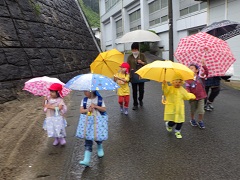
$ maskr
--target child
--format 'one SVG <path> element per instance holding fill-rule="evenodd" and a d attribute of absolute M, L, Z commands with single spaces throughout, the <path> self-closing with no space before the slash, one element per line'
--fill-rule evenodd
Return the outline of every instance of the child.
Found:
<path fill-rule="evenodd" d="M 114 76 L 114 80 L 120 87 L 117 91 L 118 97 L 119 95 L 118 101 L 120 105 L 120 111 L 126 115 L 128 115 L 128 110 L 130 95 L 130 90 L 129 85 L 128 83 L 130 78 L 129 73 L 129 69 L 130 67 L 128 63 L 122 63 L 122 65 L 120 67 L 120 72 L 115 75 Z"/>
<path fill-rule="evenodd" d="M 167 131 L 172 132 L 172 128 L 176 123 L 175 131 L 175 135 L 178 139 L 182 138 L 181 132 L 181 128 L 184 121 L 185 123 L 185 117 L 184 100 L 186 100 L 195 99 L 195 95 L 191 93 L 189 93 L 182 87 L 183 83 L 182 77 L 180 74 L 176 73 L 173 78 L 172 82 L 172 86 L 168 86 L 166 82 L 163 82 L 163 91 L 166 98 L 164 114 L 164 121 L 168 121 L 166 123 L 166 127 Z"/>
<path fill-rule="evenodd" d="M 106 112 L 106 109 L 105 104 L 102 98 L 98 92 L 96 91 L 91 91 L 93 92 L 88 91 L 84 91 L 84 95 L 86 96 L 81 102 L 80 109 L 80 113 L 83 114 L 90 114 L 96 116 L 101 115 L 101 112 Z M 82 165 L 89 166 L 89 165 L 91 158 L 92 148 L 93 142 L 94 141 L 85 139 L 85 147 L 84 160 L 79 162 Z M 102 141 L 96 141 L 97 145 L 97 153 L 100 158 L 104 156 L 103 146 L 102 145 Z M 101 100 L 101 106 L 100 103 L 100 98 Z"/>
<path fill-rule="evenodd" d="M 196 97 L 196 99 L 190 101 L 191 117 L 190 124 L 193 126 L 199 126 L 200 129 L 204 129 L 205 128 L 203 120 L 204 112 L 204 100 L 207 96 L 205 89 L 205 83 L 204 85 L 205 79 L 203 78 L 207 78 L 208 74 L 208 69 L 205 64 L 205 62 L 206 61 L 202 60 L 202 66 L 204 70 L 204 74 L 202 73 L 200 77 L 199 72 L 200 69 L 198 65 L 194 64 L 190 64 L 189 68 L 194 72 L 194 80 L 190 80 L 186 81 L 186 88 L 188 92 L 193 93 Z M 196 122 L 196 120 L 194 118 L 195 113 L 198 114 L 198 122 Z"/>
<path fill-rule="evenodd" d="M 67 110 L 67 108 L 62 98 L 62 85 L 58 83 L 53 83 L 49 88 L 50 92 L 50 96 L 44 98 L 44 107 L 46 114 L 46 118 L 44 122 L 43 128 L 47 131 L 48 137 L 54 137 L 55 139 L 53 143 L 54 147 L 60 143 L 61 145 L 65 145 L 66 143 L 65 136 L 66 138 L 66 133 L 65 129 L 66 125 L 66 121 L 63 116 L 64 112 L 65 114 Z"/>

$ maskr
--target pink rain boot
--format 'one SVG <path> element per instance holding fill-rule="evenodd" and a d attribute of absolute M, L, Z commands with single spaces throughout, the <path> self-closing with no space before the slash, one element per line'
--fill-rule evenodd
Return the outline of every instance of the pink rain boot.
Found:
<path fill-rule="evenodd" d="M 59 142 L 58 138 L 55 138 L 54 142 L 53 143 L 54 146 L 57 146 Z"/>
<path fill-rule="evenodd" d="M 59 141 L 61 145 L 65 145 L 66 143 L 66 142 L 65 138 L 61 137 L 63 138 L 59 138 Z"/>

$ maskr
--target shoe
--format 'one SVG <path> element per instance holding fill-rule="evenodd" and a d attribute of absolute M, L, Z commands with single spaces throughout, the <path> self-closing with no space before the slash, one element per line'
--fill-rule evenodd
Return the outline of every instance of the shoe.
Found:
<path fill-rule="evenodd" d="M 180 132 L 175 132 L 175 135 L 177 139 L 181 139 L 182 137 L 182 136 Z"/>
<path fill-rule="evenodd" d="M 172 132 L 172 127 L 169 127 L 168 122 L 165 122 L 165 125 L 168 132 Z"/>
<path fill-rule="evenodd" d="M 120 112 L 123 113 L 123 106 L 120 106 Z"/>
<path fill-rule="evenodd" d="M 214 108 L 212 104 L 210 103 L 208 105 L 210 109 L 211 107 L 212 111 Z"/>
<path fill-rule="evenodd" d="M 84 160 L 79 162 L 79 164 L 83 165 L 88 166 L 90 165 L 91 153 L 90 151 L 85 151 L 84 156 Z"/>
<path fill-rule="evenodd" d="M 198 125 L 194 119 L 190 120 L 191 127 L 192 126 L 198 126 Z"/>
<path fill-rule="evenodd" d="M 143 101 L 139 101 L 140 106 L 143 106 Z"/>
<path fill-rule="evenodd" d="M 210 106 L 209 104 L 208 104 L 204 106 L 204 109 L 207 111 L 212 111 L 213 110 Z M 212 105 L 211 104 L 211 106 L 212 106 Z"/>
<path fill-rule="evenodd" d="M 103 147 L 101 143 L 100 145 L 97 146 L 97 153 L 99 158 L 103 157 L 104 155 Z"/>
<path fill-rule="evenodd" d="M 138 106 L 135 106 L 131 109 L 133 110 L 137 110 L 138 108 Z"/>
<path fill-rule="evenodd" d="M 127 115 L 128 115 L 128 108 L 124 108 L 124 114 Z"/>
<path fill-rule="evenodd" d="M 200 129 L 204 129 L 205 127 L 203 121 L 200 121 L 197 123 Z"/>
<path fill-rule="evenodd" d="M 59 138 L 60 143 L 61 145 L 65 145 L 66 143 L 66 142 L 65 138 Z"/>
<path fill-rule="evenodd" d="M 58 139 L 59 138 L 55 138 L 54 142 L 53 143 L 54 146 L 57 146 L 59 142 Z"/>

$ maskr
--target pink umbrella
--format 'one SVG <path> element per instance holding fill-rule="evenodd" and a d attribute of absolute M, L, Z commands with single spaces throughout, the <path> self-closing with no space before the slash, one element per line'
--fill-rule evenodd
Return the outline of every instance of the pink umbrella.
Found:
<path fill-rule="evenodd" d="M 205 59 L 206 65 L 208 67 L 209 71 L 209 77 L 216 76 L 224 76 L 225 73 L 229 68 L 236 60 L 233 55 L 227 43 L 227 42 L 224 41 L 206 33 L 200 32 L 199 33 L 180 39 L 177 49 L 174 55 L 180 63 L 184 64 L 188 66 L 192 63 L 201 64 L 202 59 Z"/>
<path fill-rule="evenodd" d="M 49 88 L 51 84 L 56 83 L 62 84 L 63 86 L 62 92 L 63 96 L 65 96 L 70 93 L 71 90 L 64 87 L 65 84 L 58 79 L 56 78 L 52 78 L 45 76 L 41 77 L 39 77 L 31 79 L 26 82 L 25 81 L 25 85 L 23 89 L 24 90 L 28 91 L 33 94 L 39 96 L 46 96 L 50 95 L 50 91 L 47 89 Z"/>

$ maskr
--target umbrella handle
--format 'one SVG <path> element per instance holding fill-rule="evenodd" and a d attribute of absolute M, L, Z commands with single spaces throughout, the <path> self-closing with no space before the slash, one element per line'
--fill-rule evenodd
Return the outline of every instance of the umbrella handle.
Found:
<path fill-rule="evenodd" d="M 45 100 L 44 104 L 46 105 L 48 101 L 49 100 Z M 44 109 L 44 112 L 48 111 L 47 110 L 46 106 Z"/>

